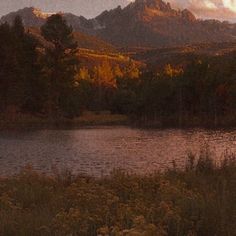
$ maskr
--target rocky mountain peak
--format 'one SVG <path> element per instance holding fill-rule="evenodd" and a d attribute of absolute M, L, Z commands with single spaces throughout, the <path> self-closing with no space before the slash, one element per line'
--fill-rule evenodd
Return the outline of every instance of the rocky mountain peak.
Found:
<path fill-rule="evenodd" d="M 54 14 L 61 14 L 67 21 L 69 25 L 72 25 L 75 30 L 77 30 L 84 27 L 86 28 L 90 28 L 92 27 L 90 22 L 85 18 L 81 16 L 77 16 L 70 13 L 64 13 L 60 12 L 54 13 L 44 12 L 41 10 L 37 8 L 32 7 L 28 7 L 19 10 L 15 12 L 12 12 L 6 15 L 1 18 L 0 22 L 7 22 L 11 24 L 12 24 L 16 16 L 20 16 L 22 18 L 23 22 L 26 27 L 39 27 L 43 25 L 46 21 L 47 18 Z"/>
<path fill-rule="evenodd" d="M 196 19 L 196 18 L 192 12 L 187 9 L 185 9 L 180 13 L 182 13 L 182 17 L 187 20 L 190 21 L 195 21 Z"/>
<path fill-rule="evenodd" d="M 147 21 L 153 20 L 153 18 L 160 17 L 176 17 L 185 20 L 189 21 L 193 21 L 196 20 L 195 16 L 188 10 L 186 9 L 182 11 L 173 9 L 170 4 L 169 2 L 165 2 L 162 0 L 136 0 L 128 5 L 123 11 L 127 14 L 134 16 L 138 16 L 138 18 Z"/>
<path fill-rule="evenodd" d="M 137 0 L 133 3 L 133 7 L 139 8 L 142 9 L 150 8 L 150 9 L 162 11 L 167 11 L 171 10 L 171 7 L 169 3 L 165 3 L 164 1 L 160 0 Z"/>
<path fill-rule="evenodd" d="M 49 16 L 53 14 L 54 13 L 45 13 L 43 12 L 39 9 L 32 7 L 27 7 L 22 9 L 21 9 L 16 12 L 12 12 L 1 18 L 1 22 L 7 22 L 11 24 L 14 21 L 15 17 L 19 15 L 22 19 L 24 24 L 28 27 L 35 26 L 41 26 Z"/>

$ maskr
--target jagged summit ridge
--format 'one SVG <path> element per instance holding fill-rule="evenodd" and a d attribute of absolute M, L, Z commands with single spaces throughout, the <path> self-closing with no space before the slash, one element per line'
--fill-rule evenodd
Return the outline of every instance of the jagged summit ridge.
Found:
<path fill-rule="evenodd" d="M 188 9 L 180 10 L 173 9 L 170 4 L 165 2 L 162 0 L 136 0 L 124 8 L 118 7 L 109 11 L 105 11 L 93 19 L 87 19 L 81 16 L 77 16 L 70 13 L 61 13 L 68 23 L 73 27 L 75 31 L 79 31 L 102 39 L 118 47 L 152 47 L 173 46 L 197 43 L 233 41 L 236 37 L 236 26 L 228 23 L 222 23 L 218 21 L 211 20 L 198 20 Z M 27 27 L 31 26 L 40 27 L 51 13 L 46 13 L 34 8 L 26 8 L 2 17 L 2 21 L 6 21 L 11 22 L 17 14 L 23 18 L 24 23 Z"/>
<path fill-rule="evenodd" d="M 182 10 L 177 10 L 172 8 L 170 4 L 165 2 L 161 0 L 137 0 L 129 4 L 129 5 L 122 9 L 120 6 L 116 8 L 109 11 L 105 11 L 95 18 L 100 24 L 106 27 L 110 25 L 111 23 L 120 19 L 127 20 L 128 25 L 130 21 L 151 22 L 158 20 L 162 21 L 163 19 L 165 20 L 168 18 L 174 18 L 177 20 L 190 21 L 192 22 L 197 20 L 193 13 L 186 9 Z"/>
<path fill-rule="evenodd" d="M 162 11 L 167 11 L 171 10 L 171 8 L 170 3 L 166 3 L 161 0 L 136 0 L 136 1 L 130 4 L 130 7 L 142 9 L 149 8 L 156 9 Z"/>
<path fill-rule="evenodd" d="M 45 23 L 47 18 L 52 15 L 55 14 L 60 14 L 67 20 L 68 24 L 72 26 L 76 31 L 81 30 L 85 32 L 89 29 L 93 28 L 93 22 L 91 22 L 84 17 L 82 16 L 77 16 L 70 13 L 57 12 L 53 13 L 45 12 L 37 8 L 33 7 L 27 7 L 14 12 L 12 12 L 6 15 L 1 18 L 0 22 L 9 22 L 11 25 L 17 15 L 21 16 L 23 22 L 26 27 L 40 27 Z"/>
<path fill-rule="evenodd" d="M 12 12 L 7 15 L 2 17 L 1 20 L 1 22 L 7 22 L 11 24 L 14 20 L 17 15 L 21 16 L 25 25 L 29 27 L 34 26 L 39 27 L 37 26 L 41 26 L 50 15 L 54 14 L 56 13 L 48 13 L 44 12 L 37 8 L 33 7 L 27 7 L 14 12 Z"/>
<path fill-rule="evenodd" d="M 185 9 L 183 11 L 179 10 L 176 10 L 172 8 L 170 3 L 169 2 L 165 2 L 161 0 L 136 0 L 136 1 L 132 3 L 125 8 L 125 11 L 133 11 L 135 15 L 135 13 L 146 15 L 155 16 L 166 16 L 179 17 L 183 17 L 187 20 L 196 20 L 196 18 L 189 10 Z"/>
<path fill-rule="evenodd" d="M 131 3 L 123 9 L 119 8 L 105 12 L 96 18 L 99 23 L 105 27 L 96 33 L 104 39 L 107 40 L 113 44 L 120 46 L 152 47 L 173 46 L 189 44 L 195 43 L 216 42 L 230 41 L 235 40 L 236 29 L 236 25 L 226 24 L 213 20 L 201 20 L 197 19 L 192 12 L 187 9 L 181 10 L 172 8 L 170 4 L 160 0 L 137 0 Z"/>

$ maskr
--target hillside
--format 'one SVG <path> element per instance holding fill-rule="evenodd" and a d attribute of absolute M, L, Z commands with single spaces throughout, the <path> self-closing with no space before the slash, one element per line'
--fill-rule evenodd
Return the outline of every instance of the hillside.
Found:
<path fill-rule="evenodd" d="M 128 55 L 117 53 L 106 53 L 100 52 L 93 50 L 80 49 L 78 52 L 78 59 L 79 57 L 81 67 L 85 67 L 91 69 L 95 66 L 103 64 L 104 62 L 108 62 L 111 66 L 115 67 L 117 65 L 121 68 L 127 67 L 130 63 L 134 63 L 138 68 L 144 68 L 146 64 L 140 60 L 130 59 L 132 58 Z"/>
<path fill-rule="evenodd" d="M 115 47 L 93 36 L 90 36 L 80 32 L 74 32 L 74 36 L 76 41 L 77 41 L 79 50 L 78 51 L 78 56 L 80 63 L 80 67 L 86 67 L 91 69 L 96 66 L 101 65 L 104 61 L 109 62 L 109 64 L 114 66 L 118 65 L 122 68 L 129 64 L 131 60 L 130 56 L 126 53 L 119 53 Z M 50 47 L 50 45 L 43 37 L 40 32 L 40 29 L 35 27 L 31 27 L 27 29 L 40 43 L 43 46 Z M 139 67 L 146 66 L 143 62 L 133 59 L 132 61 Z"/>
<path fill-rule="evenodd" d="M 199 57 L 205 58 L 210 57 L 218 58 L 223 57 L 230 57 L 236 53 L 236 43 L 204 43 L 200 44 L 197 44 L 184 46 L 164 48 L 158 48 L 154 49 L 146 48 L 130 48 L 125 54 L 135 60 L 139 61 L 147 65 L 152 69 L 159 69 L 163 68 L 166 64 L 170 64 L 179 67 L 186 65 L 194 58 Z"/>
<path fill-rule="evenodd" d="M 74 33 L 74 37 L 77 42 L 79 48 L 82 48 L 91 50 L 95 50 L 101 52 L 115 52 L 116 50 L 114 46 L 94 36 L 90 36 L 90 35 L 77 31 L 75 32 Z M 40 32 L 40 28 L 34 27 L 29 27 L 28 29 L 30 33 L 36 37 L 42 45 L 46 45 L 48 44 L 45 40 L 41 35 Z"/>
<path fill-rule="evenodd" d="M 103 63 L 104 61 L 108 61 L 112 65 L 118 65 L 122 67 L 126 65 L 130 62 L 130 59 L 134 60 L 135 64 L 139 67 L 143 68 L 147 65 L 150 69 L 158 70 L 162 68 L 167 64 L 170 64 L 179 67 L 181 67 L 189 63 L 190 60 L 197 57 L 217 57 L 230 55 L 236 52 L 236 43 L 231 42 L 213 43 L 202 43 L 183 46 L 152 48 L 139 47 L 121 48 L 117 48 L 93 36 L 90 36 L 79 32 L 75 32 L 74 35 L 78 43 L 79 49 L 78 55 L 80 60 L 81 65 L 86 67 L 91 68 L 98 65 Z M 45 40 L 40 34 L 39 28 L 34 28 L 32 27 L 28 30 L 44 45 L 48 44 Z"/>
<path fill-rule="evenodd" d="M 101 51 L 114 51 L 114 46 L 111 45 L 111 44 L 104 41 L 97 37 L 90 35 L 88 35 L 83 29 L 83 32 L 79 31 L 80 25 L 82 25 L 87 20 L 85 18 L 76 16 L 73 15 L 68 13 L 69 14 L 63 14 L 66 19 L 69 25 L 71 25 L 74 29 L 74 35 L 77 42 L 79 48 L 83 48 Z M 26 28 L 28 28 L 31 33 L 38 38 L 40 42 L 44 44 L 46 43 L 44 39 L 40 36 L 40 32 L 39 28 L 46 22 L 47 17 L 48 17 L 52 14 L 42 12 L 41 10 L 31 7 L 29 8 L 25 8 L 20 10 L 16 12 L 13 12 L 7 15 L 2 17 L 0 22 L 9 22 L 11 25 L 17 15 L 21 16 L 23 20 L 23 22 Z M 87 28 L 89 26 L 85 24 Z"/>

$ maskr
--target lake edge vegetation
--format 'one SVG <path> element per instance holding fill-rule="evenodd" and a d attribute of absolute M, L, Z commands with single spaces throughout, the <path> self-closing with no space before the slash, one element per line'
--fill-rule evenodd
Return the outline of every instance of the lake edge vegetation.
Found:
<path fill-rule="evenodd" d="M 185 169 L 179 169 L 175 167 L 163 173 L 155 173 L 141 176 L 127 173 L 121 170 L 114 170 L 110 176 L 98 178 L 71 175 L 68 171 L 62 174 L 46 175 L 35 172 L 31 167 L 27 167 L 18 174 L 12 176 L 0 178 L 0 234 L 5 236 L 46 235 L 59 235 L 97 236 L 95 235 L 128 236 L 138 235 L 151 236 L 161 235 L 175 236 L 179 235 L 188 236 L 210 236 L 214 235 L 224 236 L 233 235 L 236 231 L 235 225 L 236 209 L 235 201 L 236 193 L 236 160 L 234 154 L 226 153 L 222 162 L 217 164 L 212 160 L 210 151 L 204 150 L 197 156 L 190 154 L 187 159 Z"/>

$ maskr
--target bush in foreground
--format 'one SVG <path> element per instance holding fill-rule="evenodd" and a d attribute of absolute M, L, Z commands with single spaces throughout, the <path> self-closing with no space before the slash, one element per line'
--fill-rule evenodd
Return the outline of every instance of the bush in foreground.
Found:
<path fill-rule="evenodd" d="M 207 153 L 202 153 L 197 164 L 193 156 L 189 157 L 185 170 L 170 170 L 163 174 L 157 173 L 145 176 L 131 175 L 118 170 L 113 172 L 111 176 L 100 179 L 85 177 L 74 177 L 69 174 L 51 177 L 39 174 L 28 167 L 16 176 L 0 179 L 0 234 L 5 236 L 50 235 L 62 236 L 66 235 L 91 236 L 95 235 L 128 236 L 156 236 L 173 235 L 190 236 L 235 235 L 236 229 L 235 223 L 236 219 L 236 164 L 234 156 L 228 155 L 220 165 L 216 166 Z"/>

